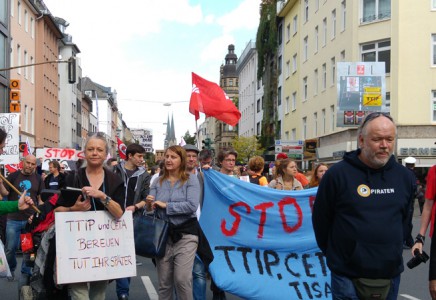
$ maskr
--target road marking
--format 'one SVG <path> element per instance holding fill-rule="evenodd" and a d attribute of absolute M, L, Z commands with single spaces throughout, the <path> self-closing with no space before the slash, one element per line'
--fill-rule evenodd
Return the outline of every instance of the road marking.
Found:
<path fill-rule="evenodd" d="M 414 300 L 419 300 L 421 299 L 405 294 L 401 294 L 399 295 L 407 299 Z"/>
<path fill-rule="evenodd" d="M 158 296 L 156 291 L 149 277 L 147 276 L 141 276 L 141 279 L 147 291 L 148 296 L 150 300 L 158 300 Z"/>

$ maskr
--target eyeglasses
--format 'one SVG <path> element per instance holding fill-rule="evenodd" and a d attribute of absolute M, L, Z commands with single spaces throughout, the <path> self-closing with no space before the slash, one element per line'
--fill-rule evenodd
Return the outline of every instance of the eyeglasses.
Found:
<path fill-rule="evenodd" d="M 234 159 L 224 159 L 224 161 L 229 162 L 236 162 L 236 160 Z"/>
<path fill-rule="evenodd" d="M 379 112 L 372 112 L 366 116 L 364 120 L 360 126 L 360 130 L 362 130 L 366 125 L 366 124 L 375 119 L 381 116 L 383 116 L 387 118 L 393 123 L 394 123 L 394 121 L 392 117 L 391 117 L 389 113 Z"/>

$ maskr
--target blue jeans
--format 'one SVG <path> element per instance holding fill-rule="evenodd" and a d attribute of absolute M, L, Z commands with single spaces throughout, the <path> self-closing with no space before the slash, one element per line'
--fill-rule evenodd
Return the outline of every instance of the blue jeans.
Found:
<path fill-rule="evenodd" d="M 193 299 L 196 300 L 206 300 L 206 272 L 205 267 L 201 260 L 197 255 L 194 260 L 193 271 L 192 273 L 193 277 Z"/>
<path fill-rule="evenodd" d="M 27 225 L 27 220 L 20 221 L 12 220 L 7 220 L 6 233 L 6 237 L 5 254 L 12 274 L 13 274 L 17 266 L 16 254 L 16 250 L 18 249 L 20 242 L 20 235 L 25 229 L 26 223 Z M 24 258 L 21 267 L 21 273 L 31 275 L 31 269 L 25 265 Z"/>
<path fill-rule="evenodd" d="M 347 277 L 336 274 L 331 271 L 331 280 L 332 300 L 359 300 L 353 283 L 351 279 Z M 386 300 L 396 300 L 398 295 L 401 276 L 399 275 L 392 279 L 392 283 L 391 288 L 387 297 Z"/>
<path fill-rule="evenodd" d="M 129 295 L 129 287 L 131 279 L 130 277 L 126 278 L 122 278 L 116 279 L 116 293 L 118 297 L 122 296 L 123 295 Z"/>

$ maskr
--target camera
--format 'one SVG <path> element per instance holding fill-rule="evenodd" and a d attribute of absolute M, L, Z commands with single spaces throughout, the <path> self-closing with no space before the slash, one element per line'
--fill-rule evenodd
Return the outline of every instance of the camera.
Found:
<path fill-rule="evenodd" d="M 409 261 L 407 263 L 408 268 L 411 269 L 415 268 L 417 266 L 423 262 L 426 263 L 429 258 L 429 256 L 423 251 L 421 254 L 418 249 L 415 249 L 414 253 L 414 257 Z"/>

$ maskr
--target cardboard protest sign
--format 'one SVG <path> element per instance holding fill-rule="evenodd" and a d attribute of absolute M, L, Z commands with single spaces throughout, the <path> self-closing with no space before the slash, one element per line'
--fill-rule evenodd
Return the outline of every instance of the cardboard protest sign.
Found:
<path fill-rule="evenodd" d="M 49 170 L 49 162 L 53 160 L 57 160 L 60 164 L 62 166 L 67 170 L 71 170 L 72 169 L 70 165 L 74 165 L 74 163 L 79 159 L 84 159 L 84 150 L 79 150 L 67 148 L 45 148 L 41 149 L 36 149 L 36 158 L 42 158 L 42 167 L 41 165 L 42 170 Z"/>
<path fill-rule="evenodd" d="M 87 212 L 55 212 L 56 236 L 57 283 L 62 284 L 78 282 L 86 282 L 136 276 L 136 261 L 133 232 L 133 223 L 132 214 L 129 210 L 124 213 L 123 217 L 117 220 L 105 211 L 91 211 Z"/>
<path fill-rule="evenodd" d="M 212 170 L 206 170 L 204 174 L 204 202 L 200 220 L 201 226 L 211 246 L 215 257 L 209 269 L 216 284 L 222 289 L 246 299 L 331 299 L 330 273 L 323 255 L 316 243 L 311 220 L 313 204 L 317 189 L 311 189 L 299 191 L 280 191 L 245 182 Z"/>
<path fill-rule="evenodd" d="M 5 130 L 7 134 L 5 142 L 4 152 L 0 158 L 0 164 L 18 164 L 20 160 L 19 159 L 19 119 L 20 113 L 0 113 L 0 126 Z"/>

